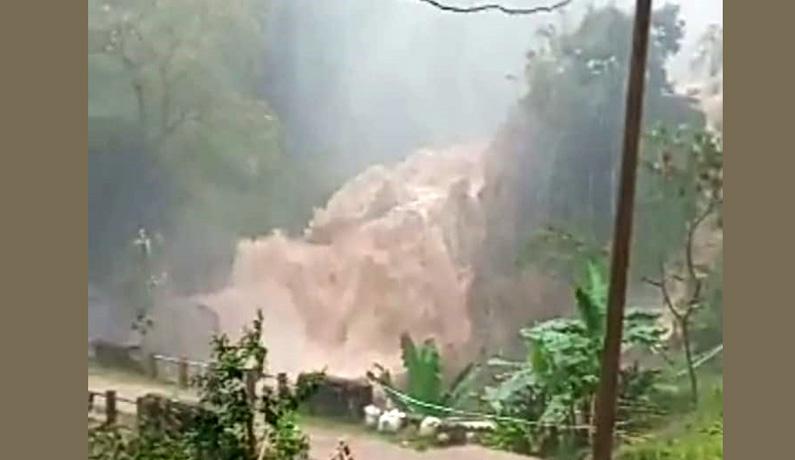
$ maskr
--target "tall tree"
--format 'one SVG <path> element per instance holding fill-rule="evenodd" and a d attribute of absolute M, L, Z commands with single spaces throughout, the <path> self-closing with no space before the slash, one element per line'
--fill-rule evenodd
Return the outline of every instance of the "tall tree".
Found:
<path fill-rule="evenodd" d="M 264 77 L 265 24 L 268 2 L 264 0 L 232 0 L 221 2 L 206 0 L 89 0 L 89 130 L 92 137 L 90 164 L 99 161 L 99 155 L 115 151 L 130 151 L 146 160 L 147 169 L 158 172 L 158 181 L 167 185 L 162 192 L 165 210 L 159 213 L 154 226 L 163 230 L 172 252 L 171 261 L 182 265 L 171 272 L 186 285 L 201 284 L 201 279 L 190 281 L 194 266 L 208 265 L 191 258 L 175 257 L 173 253 L 205 255 L 230 249 L 238 235 L 259 233 L 268 229 L 267 191 L 280 155 L 279 123 L 258 89 Z M 113 165 L 101 171 L 111 185 L 130 172 L 121 167 L 121 155 L 103 162 Z M 126 206 L 125 195 L 111 203 L 99 201 L 96 206 Z M 89 217 L 99 219 L 103 209 L 92 208 Z M 136 191 L 151 185 L 141 180 L 131 190 Z M 135 231 L 140 222 L 134 222 L 125 229 Z"/>
<path fill-rule="evenodd" d="M 528 53 L 527 73 L 528 93 L 522 102 L 523 109 L 535 127 L 536 139 L 531 140 L 533 154 L 543 158 L 545 165 L 527 173 L 531 175 L 527 182 L 534 185 L 523 192 L 525 203 L 536 193 L 545 196 L 549 220 L 586 230 L 604 242 L 611 230 L 621 138 L 626 75 L 629 61 L 632 18 L 614 6 L 590 10 L 575 30 L 559 30 L 553 26 L 538 31 L 546 40 L 546 46 Z M 678 16 L 678 6 L 668 4 L 654 12 L 648 62 L 644 120 L 647 126 L 663 121 L 675 124 L 686 123 L 698 126 L 703 125 L 703 115 L 692 107 L 688 99 L 675 94 L 665 68 L 668 59 L 679 51 L 684 25 Z"/>

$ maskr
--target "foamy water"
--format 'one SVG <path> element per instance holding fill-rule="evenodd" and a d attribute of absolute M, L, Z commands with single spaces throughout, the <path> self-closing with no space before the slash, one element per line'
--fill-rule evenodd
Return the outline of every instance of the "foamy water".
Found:
<path fill-rule="evenodd" d="M 261 308 L 265 314 L 264 339 L 270 351 L 269 367 L 292 373 L 309 369 L 326 367 L 337 375 L 360 375 L 375 362 L 394 367 L 399 363 L 399 335 L 405 330 L 418 340 L 433 336 L 442 348 L 461 347 L 470 339 L 471 327 L 466 301 L 472 278 L 472 259 L 483 238 L 483 218 L 478 196 L 483 184 L 483 146 L 471 146 L 439 151 L 420 151 L 394 167 L 373 166 L 340 189 L 308 224 L 303 238 L 289 238 L 279 233 L 239 244 L 230 284 L 221 291 L 196 299 L 218 313 L 220 330 L 235 335 Z"/>

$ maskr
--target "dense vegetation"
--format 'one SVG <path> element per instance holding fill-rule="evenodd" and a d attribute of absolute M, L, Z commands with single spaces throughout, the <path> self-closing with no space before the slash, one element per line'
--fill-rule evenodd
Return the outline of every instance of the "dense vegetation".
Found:
<path fill-rule="evenodd" d="M 574 31 L 551 26 L 538 31 L 546 45 L 528 53 L 526 76 L 529 94 L 520 102 L 525 121 L 529 126 L 530 148 L 519 160 L 528 166 L 517 165 L 532 176 L 520 182 L 521 212 L 524 216 L 526 232 L 530 213 L 540 217 L 541 221 L 549 222 L 604 244 L 611 233 L 623 125 L 625 88 L 629 62 L 632 17 L 613 6 L 590 10 Z M 684 27 L 676 5 L 667 4 L 654 12 L 648 62 L 648 79 L 645 90 L 644 123 L 648 129 L 660 123 L 673 126 L 686 124 L 696 131 L 704 126 L 704 117 L 685 96 L 678 95 L 673 89 L 666 67 L 671 57 L 679 51 Z M 636 262 L 645 261 L 647 257 L 636 257 Z M 637 248 L 643 252 L 646 243 Z"/>
<path fill-rule="evenodd" d="M 238 237 L 260 233 L 269 229 L 268 210 L 277 166 L 283 161 L 279 123 L 259 89 L 264 76 L 265 18 L 268 2 L 260 0 L 208 1 L 145 1 L 89 0 L 89 238 L 90 278 L 95 282 L 108 284 L 130 263 L 124 252 L 141 226 L 164 236 L 167 262 L 174 286 L 192 290 L 213 279 L 212 274 L 199 272 L 196 267 L 220 266 Z"/>
<path fill-rule="evenodd" d="M 486 388 L 485 398 L 497 413 L 528 420 L 525 430 L 518 430 L 516 424 L 510 424 L 499 430 L 492 442 L 499 447 L 537 452 L 550 450 L 550 445 L 584 443 L 588 441 L 587 428 L 592 423 L 595 397 L 598 383 L 607 299 L 607 288 L 604 264 L 597 260 L 587 262 L 587 275 L 574 290 L 578 314 L 576 318 L 565 318 L 546 321 L 520 331 L 528 349 L 527 358 L 522 362 L 492 361 L 493 365 L 508 369 L 500 377 L 498 386 Z M 656 323 L 658 313 L 630 309 L 625 318 L 624 350 L 640 349 L 654 354 L 662 350 L 664 330 Z M 655 381 L 657 370 L 638 367 L 637 364 L 623 369 L 621 394 L 623 403 L 635 405 L 648 396 Z"/>
<path fill-rule="evenodd" d="M 258 386 L 257 381 L 265 377 L 267 350 L 262 344 L 262 317 L 260 313 L 249 328 L 244 329 L 242 337 L 234 344 L 224 334 L 214 338 L 212 364 L 207 372 L 198 376 L 196 380 L 200 395 L 199 405 L 202 409 L 186 429 L 178 433 L 169 433 L 154 427 L 142 426 L 135 433 L 116 426 L 102 426 L 89 430 L 89 459 L 104 460 L 195 460 L 199 459 L 226 460 L 289 460 L 306 458 L 309 448 L 308 439 L 296 424 L 296 415 L 301 403 L 307 400 L 317 389 L 322 373 L 314 372 L 299 376 L 293 389 L 283 380 L 279 380 L 276 386 L 266 384 L 256 396 L 251 390 Z M 246 376 L 251 372 L 256 378 L 252 380 Z"/>

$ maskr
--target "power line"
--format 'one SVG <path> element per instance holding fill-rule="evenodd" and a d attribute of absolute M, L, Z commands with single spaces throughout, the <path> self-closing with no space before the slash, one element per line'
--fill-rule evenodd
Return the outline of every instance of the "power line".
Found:
<path fill-rule="evenodd" d="M 557 3 L 550 5 L 541 6 L 526 8 L 521 8 L 509 7 L 499 4 L 485 4 L 466 7 L 462 6 L 457 6 L 445 4 L 436 0 L 418 0 L 444 11 L 456 13 L 477 13 L 491 10 L 500 12 L 509 15 L 529 15 L 541 13 L 549 13 L 562 8 L 569 4 L 574 0 L 563 0 Z"/>

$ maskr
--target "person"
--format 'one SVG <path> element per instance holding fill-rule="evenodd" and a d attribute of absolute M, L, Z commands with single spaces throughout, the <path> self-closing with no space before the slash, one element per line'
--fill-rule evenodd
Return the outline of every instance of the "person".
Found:
<path fill-rule="evenodd" d="M 340 439 L 337 447 L 335 452 L 332 456 L 330 460 L 353 460 L 354 458 L 348 444 L 344 439 Z"/>

